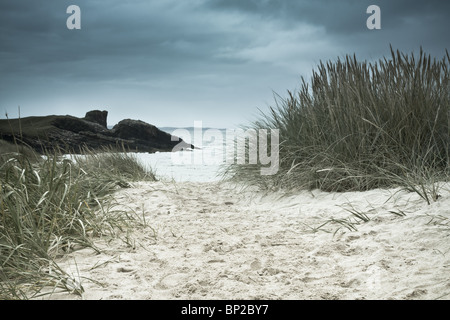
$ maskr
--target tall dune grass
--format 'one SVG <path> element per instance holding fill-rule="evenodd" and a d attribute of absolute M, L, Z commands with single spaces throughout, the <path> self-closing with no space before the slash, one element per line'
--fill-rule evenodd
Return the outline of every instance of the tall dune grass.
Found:
<path fill-rule="evenodd" d="M 355 56 L 347 56 L 334 62 L 321 63 L 313 73 L 311 81 L 307 83 L 303 77 L 299 91 L 295 93 L 289 92 L 287 97 L 276 96 L 275 105 L 249 127 L 254 129 L 273 128 L 280 130 L 280 171 L 275 175 L 266 177 L 260 175 L 258 165 L 232 165 L 227 168 L 227 173 L 235 178 L 251 183 L 259 183 L 269 187 L 308 188 L 318 188 L 329 191 L 367 190 L 374 188 L 401 185 L 410 188 L 424 187 L 428 182 L 448 179 L 449 173 L 450 109 L 449 52 L 439 61 L 421 51 L 418 56 L 404 54 L 391 48 L 391 56 L 374 63 L 358 61 Z M 424 192 L 423 197 L 432 197 L 429 192 Z M 423 194 L 420 188 L 415 190 Z"/>
<path fill-rule="evenodd" d="M 28 298 L 39 295 L 43 287 L 53 287 L 68 291 L 81 293 L 82 288 L 73 285 L 74 281 L 54 262 L 56 257 L 76 249 L 86 247 L 94 247 L 92 240 L 95 235 L 113 235 L 115 229 L 124 227 L 131 222 L 131 218 L 125 214 L 100 209 L 106 196 L 118 188 L 128 186 L 128 181 L 154 179 L 153 174 L 141 165 L 131 155 L 111 152 L 100 153 L 88 152 L 76 161 L 65 159 L 56 153 L 47 155 L 42 159 L 36 161 L 20 154 L 2 154 L 0 165 L 0 299 L 19 299 Z"/>

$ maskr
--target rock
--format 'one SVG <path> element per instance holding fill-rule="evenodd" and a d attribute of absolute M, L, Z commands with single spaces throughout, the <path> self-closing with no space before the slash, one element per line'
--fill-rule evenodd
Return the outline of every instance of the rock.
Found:
<path fill-rule="evenodd" d="M 107 128 L 107 111 L 94 110 L 87 113 L 83 119 L 67 115 L 61 116 L 30 117 L 18 119 L 0 120 L 0 138 L 7 141 L 27 145 L 39 153 L 57 149 L 67 153 L 78 152 L 84 147 L 94 150 L 99 150 L 106 147 L 123 148 L 130 151 L 141 152 L 172 151 L 177 151 L 180 145 L 195 148 L 181 140 L 172 141 L 170 134 L 163 131 L 152 125 L 139 120 L 128 119 L 121 121 L 111 130 Z"/>
<path fill-rule="evenodd" d="M 154 126 L 139 120 L 126 119 L 121 121 L 116 125 L 112 129 L 115 135 L 123 139 L 139 139 L 143 140 L 148 139 L 153 139 L 158 136 L 158 131 L 163 132 L 159 130 Z"/>
<path fill-rule="evenodd" d="M 181 140 L 172 141 L 170 134 L 160 130 L 156 127 L 152 125 L 139 120 L 126 119 L 121 121 L 111 129 L 113 135 L 121 139 L 133 141 L 133 145 L 138 148 L 152 147 L 152 148 L 164 150 L 173 149 L 180 143 L 185 143 Z"/>
<path fill-rule="evenodd" d="M 100 124 L 101 125 L 105 128 L 107 128 L 107 118 L 108 112 L 106 111 L 94 110 L 86 113 L 84 120 Z"/>

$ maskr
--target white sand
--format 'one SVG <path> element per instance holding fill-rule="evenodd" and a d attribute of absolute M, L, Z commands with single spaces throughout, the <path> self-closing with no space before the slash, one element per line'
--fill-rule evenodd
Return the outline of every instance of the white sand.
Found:
<path fill-rule="evenodd" d="M 144 212 L 148 226 L 133 230 L 134 247 L 121 240 L 97 244 L 105 250 L 99 255 L 89 248 L 72 253 L 59 262 L 62 267 L 72 273 L 85 290 L 82 297 L 66 294 L 53 294 L 50 299 L 300 299 L 450 299 L 450 184 L 445 185 L 438 201 L 428 205 L 414 193 L 396 190 L 375 190 L 367 192 L 340 193 L 312 192 L 302 191 L 290 196 L 279 194 L 264 195 L 254 190 L 242 189 L 227 183 L 176 182 L 137 183 L 134 188 L 117 191 L 114 199 L 131 211 Z M 314 233 L 314 229 L 332 218 L 337 219 L 349 218 L 355 222 L 352 214 L 345 210 L 352 208 L 370 217 L 370 222 L 355 224 L 357 231 L 351 231 L 337 223 L 329 223 Z M 388 211 L 404 212 L 407 216 L 401 217 Z"/>

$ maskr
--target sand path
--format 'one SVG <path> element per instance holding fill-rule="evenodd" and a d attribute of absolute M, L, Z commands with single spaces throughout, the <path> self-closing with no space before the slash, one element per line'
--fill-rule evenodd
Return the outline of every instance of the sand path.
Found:
<path fill-rule="evenodd" d="M 442 189 L 440 200 L 428 205 L 415 194 L 396 190 L 375 190 L 367 192 L 329 193 L 318 191 L 303 191 L 291 196 L 283 196 L 279 193 L 265 195 L 255 190 L 240 188 L 227 183 L 206 183 L 188 182 L 178 183 L 154 182 L 137 184 L 132 188 L 118 191 L 113 198 L 126 210 L 144 215 L 147 226 L 136 228 L 130 238 L 125 237 L 108 243 L 97 243 L 105 250 L 99 255 L 89 248 L 77 251 L 63 258 L 59 264 L 74 275 L 84 288 L 82 297 L 65 294 L 52 294 L 51 299 L 287 299 L 450 299 L 450 188 Z M 371 220 L 363 223 L 348 210 L 364 214 Z M 316 230 L 331 218 L 341 222 L 330 222 Z M 399 216 L 389 211 L 407 214 Z M 344 224 L 352 220 L 352 225 Z"/>

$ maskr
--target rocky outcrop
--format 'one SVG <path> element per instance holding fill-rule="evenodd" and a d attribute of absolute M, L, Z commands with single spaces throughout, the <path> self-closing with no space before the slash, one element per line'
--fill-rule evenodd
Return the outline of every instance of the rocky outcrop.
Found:
<path fill-rule="evenodd" d="M 7 141 L 27 145 L 41 153 L 55 149 L 59 149 L 67 153 L 79 152 L 86 147 L 93 150 L 97 150 L 107 147 L 119 148 L 131 151 L 140 152 L 173 151 L 176 145 L 176 150 L 180 150 L 180 143 L 185 147 L 195 148 L 191 145 L 184 143 L 181 139 L 173 141 L 171 135 L 152 125 L 139 120 L 128 119 L 121 121 L 111 129 L 107 129 L 107 111 L 94 110 L 87 113 L 83 119 L 71 116 L 60 116 L 30 117 L 18 119 L 0 120 L 0 138 Z"/>
<path fill-rule="evenodd" d="M 147 145 L 149 141 L 152 141 L 152 146 L 156 149 L 165 149 L 165 146 L 169 140 L 170 144 L 172 150 L 176 145 L 180 146 L 193 148 L 193 146 L 186 144 L 180 138 L 180 141 L 172 141 L 172 137 L 170 134 L 160 130 L 156 127 L 152 125 L 139 120 L 126 119 L 121 121 L 110 130 L 114 136 L 127 141 L 131 141 L 133 145 L 138 148 L 143 148 Z"/>
<path fill-rule="evenodd" d="M 105 128 L 107 128 L 107 118 L 108 112 L 106 111 L 95 110 L 87 112 L 84 119 L 91 122 L 97 123 L 101 125 Z"/>

